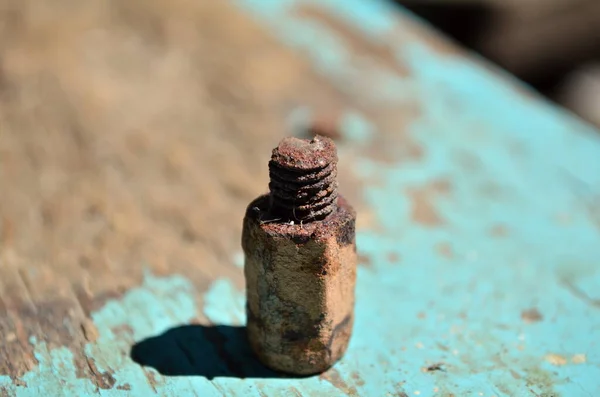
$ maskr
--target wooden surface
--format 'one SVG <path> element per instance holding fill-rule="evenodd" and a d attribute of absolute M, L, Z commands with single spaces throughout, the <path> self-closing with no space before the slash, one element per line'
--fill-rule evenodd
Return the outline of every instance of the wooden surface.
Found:
<path fill-rule="evenodd" d="M 0 396 L 169 395 L 245 395 L 596 396 L 600 391 L 599 261 L 600 257 L 600 134 L 562 111 L 539 100 L 519 84 L 464 56 L 409 16 L 376 1 L 264 1 L 193 2 L 184 0 L 57 2 L 7 0 L 0 7 Z M 257 366 L 244 343 L 243 277 L 240 244 L 241 221 L 246 204 L 267 189 L 267 161 L 271 150 L 284 135 L 300 133 L 302 125 L 325 113 L 338 125 L 341 189 L 358 210 L 358 247 L 360 256 L 354 336 L 345 359 L 324 375 L 303 379 L 284 379 Z"/>

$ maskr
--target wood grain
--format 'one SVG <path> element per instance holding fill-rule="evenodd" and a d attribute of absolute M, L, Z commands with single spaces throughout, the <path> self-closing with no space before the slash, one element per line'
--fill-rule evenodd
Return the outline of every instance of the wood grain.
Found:
<path fill-rule="evenodd" d="M 175 272 L 186 275 L 201 292 L 216 275 L 229 275 L 242 282 L 232 271 L 231 254 L 238 248 L 243 214 L 247 201 L 266 190 L 266 163 L 270 149 L 287 133 L 283 118 L 298 104 L 307 102 L 337 106 L 345 100 L 315 77 L 303 60 L 277 44 L 249 20 L 222 2 L 160 1 L 58 2 L 52 5 L 34 1 L 4 1 L 0 19 L 0 204 L 3 299 L 10 309 L 0 317 L 0 328 L 21 329 L 23 334 L 6 345 L 0 361 L 0 374 L 21 375 L 35 362 L 25 335 L 46 339 L 51 345 L 65 345 L 77 350 L 85 338 L 86 313 L 140 282 L 143 265 L 160 274 Z"/>

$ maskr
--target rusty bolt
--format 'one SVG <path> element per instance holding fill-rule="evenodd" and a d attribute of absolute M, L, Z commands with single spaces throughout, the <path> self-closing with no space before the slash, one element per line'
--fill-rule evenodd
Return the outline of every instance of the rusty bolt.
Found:
<path fill-rule="evenodd" d="M 270 179 L 270 193 L 257 198 L 248 206 L 243 225 L 242 244 L 245 255 L 245 271 L 247 294 L 248 335 L 251 347 L 263 364 L 275 370 L 296 375 L 309 375 L 325 371 L 341 358 L 348 345 L 353 325 L 354 295 L 356 275 L 355 211 L 337 192 L 337 154 L 334 142 L 329 138 L 318 136 L 311 140 L 284 138 L 273 152 L 269 163 Z"/>

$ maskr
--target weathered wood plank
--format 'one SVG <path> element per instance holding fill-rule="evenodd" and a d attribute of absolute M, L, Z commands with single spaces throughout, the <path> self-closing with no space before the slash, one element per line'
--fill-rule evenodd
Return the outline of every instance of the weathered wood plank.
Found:
<path fill-rule="evenodd" d="M 0 394 L 17 395 L 392 395 L 534 396 L 596 394 L 599 370 L 597 299 L 599 245 L 600 139 L 596 131 L 533 96 L 515 82 L 469 60 L 417 22 L 376 1 L 250 1 L 211 2 L 165 1 L 56 2 L 50 5 L 32 0 L 5 2 L 0 30 L 0 205 L 2 264 L 0 268 L 0 330 L 3 343 L 0 349 Z M 357 316 L 354 337 L 345 359 L 322 377 L 286 380 L 257 366 L 244 341 L 244 308 L 239 236 L 244 205 L 267 188 L 266 159 L 279 138 L 324 112 L 339 129 L 341 189 L 359 211 L 358 246 L 362 258 L 357 289 Z"/>

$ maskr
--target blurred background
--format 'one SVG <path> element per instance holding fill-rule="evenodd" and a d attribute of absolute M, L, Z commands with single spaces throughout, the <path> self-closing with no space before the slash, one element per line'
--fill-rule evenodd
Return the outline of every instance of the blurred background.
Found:
<path fill-rule="evenodd" d="M 404 6 L 431 23 L 447 35 L 499 65 L 529 84 L 543 94 L 598 126 L 600 122 L 600 1 L 596 0 L 396 0 L 397 4 Z"/>
<path fill-rule="evenodd" d="M 184 270 L 200 256 L 217 266 L 239 247 L 240 215 L 248 201 L 266 189 L 265 155 L 289 127 L 284 118 L 304 103 L 335 115 L 342 107 L 353 106 L 360 96 L 347 96 L 330 87 L 301 56 L 279 44 L 276 39 L 228 2 L 204 0 L 54 0 L 0 0 L 0 189 L 10 185 L 10 194 L 0 195 L 0 243 L 28 257 L 62 265 L 65 274 L 103 273 L 106 266 L 117 272 L 120 264 L 150 261 L 167 270 L 175 262 Z M 394 0 L 388 2 L 406 7 L 458 42 L 495 62 L 550 98 L 600 126 L 600 68 L 599 64 L 600 0 Z M 385 46 L 366 43 L 344 25 L 313 10 L 305 17 L 318 18 L 349 38 L 357 50 L 386 62 L 388 55 Z M 381 129 L 395 130 L 418 111 L 409 105 L 393 109 L 393 117 L 374 114 Z M 377 156 L 391 148 L 418 155 L 419 150 L 398 133 L 394 142 L 383 142 Z M 359 194 L 345 188 L 353 202 L 359 202 Z M 115 279 L 107 272 L 106 285 L 113 285 Z"/>

